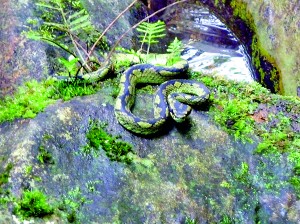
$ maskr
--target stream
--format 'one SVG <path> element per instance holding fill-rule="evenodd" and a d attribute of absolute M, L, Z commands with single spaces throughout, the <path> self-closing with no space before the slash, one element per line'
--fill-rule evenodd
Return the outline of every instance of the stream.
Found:
<path fill-rule="evenodd" d="M 182 53 L 182 58 L 188 60 L 191 69 L 194 71 L 221 76 L 227 79 L 239 81 L 252 82 L 254 76 L 249 57 L 243 46 L 235 36 L 224 23 L 223 23 L 206 8 L 200 5 L 190 3 L 186 3 L 181 7 L 174 7 L 167 10 L 163 16 L 163 19 L 166 23 L 169 35 L 172 38 L 176 37 L 182 41 L 185 47 Z"/>

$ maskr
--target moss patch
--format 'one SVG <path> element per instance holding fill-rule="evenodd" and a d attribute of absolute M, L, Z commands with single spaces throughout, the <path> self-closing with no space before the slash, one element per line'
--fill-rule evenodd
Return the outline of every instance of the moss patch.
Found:
<path fill-rule="evenodd" d="M 113 136 L 107 133 L 106 129 L 105 131 L 106 124 L 101 123 L 96 121 L 90 123 L 90 128 L 86 136 L 88 141 L 87 145 L 83 147 L 82 151 L 85 155 L 89 154 L 96 155 L 99 153 L 99 150 L 103 149 L 110 160 L 115 161 L 127 163 L 131 163 L 133 158 L 134 152 L 131 145 L 129 143 L 119 140 L 120 136 Z"/>
<path fill-rule="evenodd" d="M 38 217 L 42 217 L 53 214 L 54 209 L 53 208 L 47 201 L 47 197 L 40 191 L 36 190 L 31 191 L 28 190 L 24 191 L 22 196 L 21 199 L 16 202 L 16 205 L 14 209 L 14 213 L 19 216 L 23 218 Z"/>
<path fill-rule="evenodd" d="M 209 112 L 216 122 L 222 126 L 226 131 L 235 136 L 235 138 L 244 141 L 253 141 L 253 135 L 258 136 L 261 140 L 255 152 L 264 155 L 275 155 L 288 153 L 288 159 L 292 162 L 294 171 L 291 177 L 290 182 L 294 185 L 299 197 L 300 187 L 300 153 L 299 149 L 300 143 L 300 100 L 295 97 L 285 97 L 278 95 L 271 94 L 268 90 L 255 83 L 251 84 L 230 82 L 220 79 L 206 76 L 202 76 L 196 73 L 192 73 L 191 77 L 203 82 L 210 88 L 213 93 L 211 99 L 212 106 L 210 108 Z"/>
<path fill-rule="evenodd" d="M 45 107 L 54 102 L 54 101 L 51 97 L 53 94 L 53 81 L 46 81 L 42 83 L 38 83 L 38 82 L 34 80 L 25 84 L 24 86 L 19 87 L 15 95 L 6 97 L 3 101 L 0 102 L 0 123 L 6 121 L 11 121 L 17 118 L 31 118 L 35 117 L 38 112 L 42 111 Z"/>

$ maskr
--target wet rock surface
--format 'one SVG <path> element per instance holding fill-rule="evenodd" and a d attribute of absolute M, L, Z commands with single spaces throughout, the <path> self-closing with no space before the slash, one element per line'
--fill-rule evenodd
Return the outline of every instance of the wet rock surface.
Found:
<path fill-rule="evenodd" d="M 93 222 L 101 223 L 118 221 L 122 223 L 182 223 L 187 217 L 196 219 L 199 223 L 220 221 L 227 215 L 242 223 L 251 222 L 256 219 L 279 223 L 283 222 L 296 223 L 298 210 L 295 197 L 286 183 L 290 170 L 286 157 L 270 158 L 253 154 L 257 144 L 244 144 L 236 141 L 213 123 L 205 111 L 193 111 L 188 122 L 178 126 L 171 122 L 162 135 L 155 138 L 145 138 L 134 135 L 122 128 L 115 119 L 113 111 L 113 98 L 105 94 L 107 90 L 103 89 L 94 95 L 74 99 L 68 102 L 59 101 L 31 120 L 21 120 L 0 125 L 0 150 L 3 160 L 0 166 L 4 167 L 9 163 L 13 164 L 9 184 L 12 194 L 18 197 L 24 189 L 40 189 L 54 200 L 60 201 L 75 189 L 80 189 L 80 197 L 85 198 L 88 203 L 83 203 L 77 211 L 80 222 L 88 223 Z M 107 123 L 107 132 L 113 135 L 122 135 L 121 139 L 132 144 L 138 157 L 130 164 L 110 161 L 103 150 L 96 156 L 82 154 L 82 149 L 87 143 L 86 134 L 89 127 L 89 120 L 97 120 Z M 37 157 L 41 146 L 52 155 L 53 162 L 41 164 Z M 145 110 L 145 104 L 152 100 L 150 95 L 138 98 L 134 113 Z M 33 167 L 30 173 L 25 172 L 28 166 Z M 246 170 L 243 164 L 250 164 Z M 272 187 L 266 189 L 266 184 Z"/>
<path fill-rule="evenodd" d="M 47 59 L 45 51 L 46 50 L 46 46 L 38 42 L 27 40 L 21 34 L 25 27 L 27 18 L 32 15 L 32 4 L 19 1 L 6 0 L 1 2 L 2 4 L 0 11 L 0 53 L 1 51 L 0 58 L 0 98 L 7 94 L 12 93 L 17 85 L 19 85 L 25 81 L 34 78 L 39 80 L 46 75 L 43 73 L 47 71 Z"/>

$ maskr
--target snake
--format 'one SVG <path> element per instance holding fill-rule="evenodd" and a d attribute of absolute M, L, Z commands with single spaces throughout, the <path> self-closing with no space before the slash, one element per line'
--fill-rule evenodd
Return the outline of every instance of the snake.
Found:
<path fill-rule="evenodd" d="M 154 134 L 160 131 L 170 116 L 177 122 L 183 122 L 191 112 L 192 106 L 197 106 L 208 100 L 210 93 L 209 89 L 202 83 L 194 80 L 180 79 L 180 78 L 188 69 L 188 63 L 184 60 L 180 60 L 180 61 L 171 66 L 159 66 L 151 64 L 140 64 L 134 65 L 126 70 L 122 75 L 120 81 L 120 91 L 115 104 L 115 115 L 119 123 L 128 130 L 136 134 L 145 135 L 149 135 Z M 136 85 L 140 83 L 153 84 L 160 84 L 160 85 L 154 97 L 154 101 L 153 105 L 154 111 L 154 117 L 147 119 L 136 116 L 132 113 L 131 109 L 134 104 L 135 100 Z"/>
<path fill-rule="evenodd" d="M 160 131 L 170 117 L 177 122 L 183 122 L 191 112 L 193 106 L 201 105 L 204 102 L 208 100 L 211 91 L 202 83 L 194 80 L 182 79 L 183 74 L 187 72 L 189 66 L 187 61 L 183 59 L 171 66 L 161 66 L 147 63 L 145 64 L 137 64 L 130 67 L 123 73 L 120 79 L 119 87 L 120 91 L 116 99 L 114 110 L 115 115 L 118 121 L 124 128 L 133 133 L 141 135 L 150 135 L 155 134 Z M 137 84 L 159 84 L 158 90 L 155 93 L 153 106 L 154 110 L 152 118 L 142 118 L 137 116 L 132 113 L 131 109 L 135 102 L 136 88 Z M 89 81 L 90 82 L 100 80 L 106 76 L 110 69 L 111 64 L 108 63 L 97 71 L 78 76 L 76 78 Z M 69 78 L 65 78 L 59 77 L 57 78 L 66 81 L 73 81 Z"/>

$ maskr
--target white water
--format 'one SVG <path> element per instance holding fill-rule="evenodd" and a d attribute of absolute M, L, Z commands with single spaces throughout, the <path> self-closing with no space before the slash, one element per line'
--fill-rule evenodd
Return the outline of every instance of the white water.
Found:
<path fill-rule="evenodd" d="M 214 75 L 215 76 L 221 76 L 231 80 L 251 82 L 254 81 L 248 57 L 243 47 L 231 31 L 215 16 L 208 11 L 208 9 L 198 5 L 192 4 L 186 4 L 178 9 L 171 9 L 165 13 L 164 17 L 166 21 L 167 27 L 170 33 L 179 38 L 185 45 L 185 49 L 182 53 L 182 58 L 187 59 L 192 70 Z"/>

